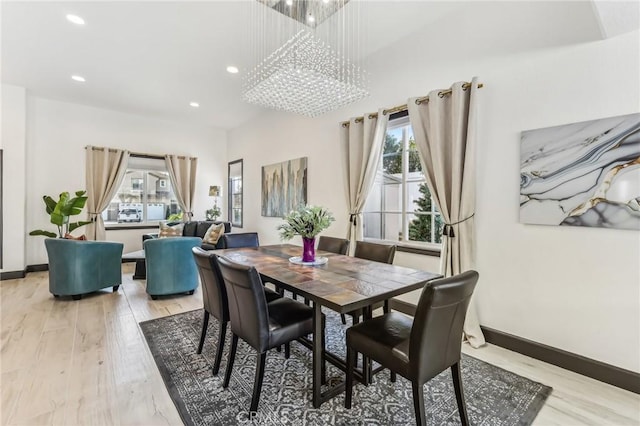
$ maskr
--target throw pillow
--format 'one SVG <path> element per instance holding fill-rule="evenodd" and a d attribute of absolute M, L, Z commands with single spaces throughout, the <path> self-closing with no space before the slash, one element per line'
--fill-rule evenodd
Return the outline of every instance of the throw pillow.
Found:
<path fill-rule="evenodd" d="M 184 223 L 181 223 L 173 225 L 169 225 L 165 223 L 161 223 L 160 225 L 158 238 L 179 237 L 183 236 L 183 231 Z"/>
<path fill-rule="evenodd" d="M 83 241 L 87 240 L 86 235 L 83 234 L 83 235 L 76 237 L 69 233 L 67 233 L 64 235 L 64 239 L 78 240 L 82 240 Z"/>
<path fill-rule="evenodd" d="M 224 222 L 219 224 L 214 224 L 209 227 L 205 234 L 203 238 L 203 242 L 214 245 L 218 242 L 219 238 L 224 234 Z"/>

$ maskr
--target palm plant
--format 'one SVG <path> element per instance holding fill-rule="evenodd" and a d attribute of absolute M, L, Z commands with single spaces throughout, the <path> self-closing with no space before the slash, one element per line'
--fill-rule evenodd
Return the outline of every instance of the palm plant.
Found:
<path fill-rule="evenodd" d="M 87 202 L 86 191 L 75 191 L 75 197 L 71 197 L 68 191 L 60 194 L 58 202 L 51 197 L 46 195 L 42 197 L 46 207 L 46 211 L 50 216 L 50 222 L 58 227 L 58 234 L 50 231 L 42 230 L 35 230 L 30 232 L 29 235 L 36 236 L 45 236 L 53 238 L 57 237 L 62 238 L 67 234 L 80 227 L 92 223 L 89 221 L 70 222 L 70 216 L 79 215 Z"/>

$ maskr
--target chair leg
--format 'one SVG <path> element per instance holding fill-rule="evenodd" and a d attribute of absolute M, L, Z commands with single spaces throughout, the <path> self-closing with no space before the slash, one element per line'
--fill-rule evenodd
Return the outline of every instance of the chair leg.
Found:
<path fill-rule="evenodd" d="M 357 353 L 352 348 L 348 346 L 347 348 L 346 373 L 345 396 L 345 408 L 350 409 L 352 405 L 353 379 Z"/>
<path fill-rule="evenodd" d="M 112 290 L 114 293 L 118 291 L 120 285 L 116 285 L 112 287 Z"/>
<path fill-rule="evenodd" d="M 209 319 L 209 312 L 205 310 L 204 313 L 203 321 L 200 340 L 199 345 L 197 350 L 197 354 L 201 354 L 202 352 L 203 347 L 207 331 Z"/>
<path fill-rule="evenodd" d="M 342 323 L 344 325 L 346 325 L 346 318 L 345 314 L 340 314 Z"/>
<path fill-rule="evenodd" d="M 232 338 L 231 346 L 227 363 L 225 375 L 223 383 L 223 388 L 227 388 L 229 384 L 236 352 L 238 340 L 238 336 L 233 333 Z"/>
<path fill-rule="evenodd" d="M 286 343 L 284 346 L 284 353 L 285 359 L 289 359 L 290 357 L 290 343 Z"/>
<path fill-rule="evenodd" d="M 388 299 L 384 301 L 383 310 L 383 311 L 385 314 L 390 312 L 390 308 L 389 301 Z"/>
<path fill-rule="evenodd" d="M 264 373 L 266 356 L 266 352 L 258 354 L 256 368 L 253 390 L 251 404 L 250 408 L 250 412 L 254 412 L 257 411 L 260 396 Z"/>
<path fill-rule="evenodd" d="M 395 383 L 397 379 L 397 375 L 394 371 L 390 371 L 390 381 L 393 383 Z"/>
<path fill-rule="evenodd" d="M 225 342 L 226 338 L 226 334 L 227 322 L 222 322 L 220 325 L 220 329 L 218 339 L 217 349 L 216 356 L 214 362 L 213 370 L 212 371 L 213 375 L 217 375 L 219 371 L 221 361 Z"/>
<path fill-rule="evenodd" d="M 414 409 L 416 420 L 416 426 L 426 426 L 426 419 L 424 403 L 424 390 L 423 385 L 415 382 L 413 382 L 412 385 L 413 391 L 413 395 Z"/>
<path fill-rule="evenodd" d="M 453 381 L 459 413 L 461 420 L 463 426 L 469 425 L 469 421 L 464 398 L 463 390 L 463 386 L 461 374 L 460 361 L 451 367 Z"/>

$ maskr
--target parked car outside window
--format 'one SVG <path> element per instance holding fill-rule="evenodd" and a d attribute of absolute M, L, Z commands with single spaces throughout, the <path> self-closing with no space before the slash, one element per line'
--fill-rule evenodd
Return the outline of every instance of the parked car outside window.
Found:
<path fill-rule="evenodd" d="M 140 211 L 133 209 L 123 209 L 125 210 L 120 210 L 118 214 L 118 221 L 119 223 L 124 222 L 140 222 L 141 220 L 141 215 Z"/>

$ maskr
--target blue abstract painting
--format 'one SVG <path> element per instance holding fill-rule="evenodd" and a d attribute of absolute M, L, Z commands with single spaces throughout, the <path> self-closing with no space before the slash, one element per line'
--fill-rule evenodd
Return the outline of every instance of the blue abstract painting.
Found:
<path fill-rule="evenodd" d="M 530 224 L 562 225 L 640 230 L 640 114 L 631 114 L 521 132 L 521 145 L 520 222 Z"/>
<path fill-rule="evenodd" d="M 296 159 L 287 161 L 262 167 L 262 201 L 261 206 L 262 216 L 273 217 L 283 217 L 298 206 L 307 204 L 307 157 L 303 157 Z"/>

